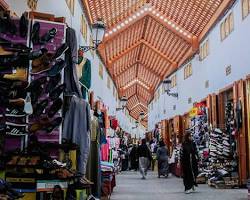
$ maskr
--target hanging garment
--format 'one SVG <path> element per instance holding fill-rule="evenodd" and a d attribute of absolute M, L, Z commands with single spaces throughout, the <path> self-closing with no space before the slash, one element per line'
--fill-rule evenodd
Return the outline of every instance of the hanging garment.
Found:
<path fill-rule="evenodd" d="M 82 87 L 82 91 L 83 97 L 85 100 L 87 96 L 87 89 L 90 89 L 91 85 L 91 64 L 90 60 L 86 59 L 86 61 L 82 69 L 82 75 L 80 79 L 78 80 L 86 87 Z"/>
<path fill-rule="evenodd" d="M 100 198 L 101 188 L 101 174 L 99 173 L 100 163 L 100 147 L 99 143 L 100 137 L 100 131 L 98 123 L 98 120 L 95 116 L 91 124 L 91 144 L 90 151 L 87 168 L 87 172 L 86 175 L 88 179 L 94 183 L 94 184 L 92 187 L 92 193 L 95 197 Z"/>
<path fill-rule="evenodd" d="M 112 119 L 111 120 L 111 128 L 115 130 L 117 129 L 118 125 L 118 120 L 114 118 Z"/>
<path fill-rule="evenodd" d="M 109 159 L 109 146 L 106 142 L 106 144 L 102 144 L 101 147 L 101 160 L 104 161 L 108 161 Z"/>
<path fill-rule="evenodd" d="M 90 109 L 88 103 L 84 100 L 80 98 L 73 96 L 70 103 L 69 110 L 66 112 L 63 127 L 63 138 L 65 138 L 79 145 L 80 151 L 77 156 L 77 170 L 82 173 L 85 174 L 89 151 L 90 149 L 90 120 L 91 122 L 90 115 Z"/>
<path fill-rule="evenodd" d="M 242 129 L 242 105 L 240 100 L 238 100 L 236 106 L 236 125 L 238 131 L 241 127 Z"/>
<path fill-rule="evenodd" d="M 76 65 L 77 61 L 77 41 L 76 37 L 75 30 L 71 28 L 67 28 L 66 31 L 66 43 L 69 47 L 69 49 L 65 54 L 65 60 L 67 65 L 66 66 L 64 70 L 64 82 L 66 85 L 66 92 L 70 94 L 74 93 L 75 94 L 79 97 L 83 96 L 81 94 L 81 93 L 78 81 Z"/>

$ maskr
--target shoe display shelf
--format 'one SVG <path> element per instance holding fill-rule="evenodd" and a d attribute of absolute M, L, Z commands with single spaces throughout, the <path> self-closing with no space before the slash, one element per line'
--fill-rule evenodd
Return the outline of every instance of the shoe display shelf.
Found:
<path fill-rule="evenodd" d="M 220 94 L 219 95 L 219 125 L 216 125 L 220 128 L 215 128 L 211 131 L 210 136 L 210 142 L 209 146 L 210 152 L 209 156 L 208 177 L 208 184 L 217 188 L 233 188 L 239 186 L 239 169 L 237 143 L 237 134 L 235 124 L 235 112 L 233 90 L 227 90 Z"/>
<path fill-rule="evenodd" d="M 243 80 L 240 80 L 219 91 L 218 99 L 219 123 L 220 124 L 224 133 L 229 137 L 230 148 L 233 158 L 231 158 L 237 161 L 237 168 L 236 170 L 238 174 L 239 178 L 239 185 L 245 185 L 247 181 L 247 158 L 246 154 L 247 148 L 247 123 L 246 118 L 247 114 L 246 109 L 247 105 L 246 98 L 246 86 Z"/>
<path fill-rule="evenodd" d="M 199 110 L 197 114 L 190 119 L 190 126 L 188 130 L 190 130 L 192 134 L 193 140 L 195 142 L 197 149 L 200 161 L 199 168 L 199 174 L 197 178 L 197 182 L 202 183 L 206 183 L 206 179 L 207 177 L 205 175 L 204 170 L 207 169 L 209 162 L 209 135 L 208 116 L 208 110 L 206 106 L 206 102 L 201 102 L 203 103 L 200 103 Z"/>
<path fill-rule="evenodd" d="M 62 63 L 63 59 L 63 51 L 57 52 L 65 41 L 65 31 L 66 25 L 63 23 L 53 22 L 44 20 L 30 19 L 25 18 L 27 25 L 26 36 L 21 37 L 19 31 L 21 32 L 20 23 L 21 19 L 11 19 L 10 22 L 15 24 L 16 34 L 8 30 L 0 33 L 1 45 L 7 41 L 11 43 L 7 49 L 1 49 L 0 54 L 2 58 L 6 54 L 10 54 L 11 49 L 15 51 L 15 55 L 19 56 L 23 59 L 10 61 L 11 66 L 6 69 L 1 68 L 0 71 L 2 77 L 0 85 L 2 97 L 2 90 L 5 98 L 0 99 L 1 103 L 0 114 L 1 130 L 3 138 L 1 138 L 1 152 L 12 152 L 18 149 L 26 154 L 29 148 L 30 136 L 35 134 L 40 144 L 60 144 L 62 131 L 61 124 L 62 120 L 61 115 L 62 99 L 62 95 L 64 88 L 62 85 L 63 79 L 63 67 L 60 66 L 60 71 L 52 70 L 58 60 Z M 45 180 L 56 181 L 56 179 L 51 180 L 54 176 L 49 177 L 43 175 L 42 171 L 44 171 L 43 166 L 35 164 L 27 164 L 33 156 L 19 153 L 19 161 L 7 166 L 8 170 L 4 174 L 6 179 L 15 186 L 18 191 L 23 192 L 28 192 L 25 198 L 29 198 L 37 192 L 38 185 L 40 180 Z M 44 39 L 42 43 L 32 44 L 33 24 L 39 23 L 38 37 Z M 51 149 L 50 154 L 51 159 L 59 157 L 58 145 L 52 145 L 46 150 Z M 38 63 L 37 67 L 42 68 L 34 70 L 34 63 Z M 51 30 L 57 33 L 51 38 Z M 37 55 L 37 58 L 29 58 Z M 6 167 L 1 165 L 2 170 Z M 8 153 L 9 158 L 13 156 Z M 1 88 L 6 85 L 8 88 Z M 62 182 L 68 183 L 68 180 Z M 45 54 L 50 56 L 44 57 Z M 17 169 L 19 173 L 15 173 Z"/>
<path fill-rule="evenodd" d="M 38 81 L 37 88 L 31 92 L 31 98 L 34 97 L 34 101 L 32 102 L 33 110 L 37 111 L 36 115 L 31 115 L 29 120 L 31 128 L 33 124 L 35 129 L 31 130 L 37 135 L 40 142 L 48 142 L 61 143 L 61 135 L 62 129 L 60 121 L 62 121 L 61 116 L 61 109 L 49 116 L 49 111 L 57 99 L 62 99 L 63 88 L 63 71 L 56 74 L 50 75 L 49 67 L 57 64 L 58 60 L 63 61 L 63 56 L 58 59 L 54 59 L 53 57 L 57 51 L 63 44 L 65 42 L 66 26 L 64 23 L 60 23 L 56 22 L 33 19 L 32 22 L 33 30 L 38 23 L 40 26 L 40 36 L 45 35 L 49 30 L 56 29 L 55 37 L 51 39 L 49 43 L 43 44 L 34 44 L 31 42 L 33 50 L 39 50 L 44 48 L 48 50 L 48 53 L 39 60 L 31 62 L 30 78 L 31 82 L 33 81 Z M 37 69 L 37 63 L 42 63 L 41 69 Z M 50 130 L 46 129 L 46 126 L 51 126 Z M 42 80 L 39 83 L 39 79 Z M 60 101 L 59 103 L 62 107 Z"/>
<path fill-rule="evenodd" d="M 21 36 L 20 21 L 19 17 L 8 21 L 13 26 L 11 27 L 6 26 L 4 31 L 0 33 L 1 42 L 1 46 L 5 44 L 10 47 L 5 50 L 1 47 L 1 58 L 2 60 L 6 59 L 6 67 L 1 66 L 0 71 L 1 77 L 2 75 L 0 86 L 1 90 L 0 111 L 0 121 L 2 129 L 1 132 L 3 132 L 1 141 L 2 142 L 1 147 L 3 147 L 2 152 L 13 150 L 17 148 L 23 148 L 25 144 L 24 143 L 24 138 L 27 133 L 26 131 L 27 127 L 27 123 L 24 111 L 24 99 L 26 96 L 25 86 L 26 88 L 28 84 L 28 74 L 29 62 L 24 55 L 19 57 L 18 56 L 19 55 L 18 51 L 20 51 L 24 54 L 29 52 L 29 39 L 27 34 L 30 30 L 28 25 L 26 32 L 26 35 Z M 17 56 L 10 56 L 14 59 L 10 59 L 8 65 L 8 54 L 13 54 L 17 51 Z M 9 14 L 5 13 L 6 17 L 9 18 Z M 13 31 L 8 29 L 13 28 Z"/>

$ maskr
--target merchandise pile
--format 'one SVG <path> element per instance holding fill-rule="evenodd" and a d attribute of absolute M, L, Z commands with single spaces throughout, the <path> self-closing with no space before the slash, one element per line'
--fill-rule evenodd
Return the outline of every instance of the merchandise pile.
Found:
<path fill-rule="evenodd" d="M 191 128 L 189 129 L 192 133 L 193 141 L 195 142 L 199 156 L 200 161 L 199 169 L 198 182 L 201 183 L 205 183 L 206 181 L 206 173 L 204 173 L 208 166 L 209 162 L 209 130 L 207 117 L 205 108 L 201 108 L 203 109 L 202 115 L 198 115 L 192 118 L 191 121 Z"/>
<path fill-rule="evenodd" d="M 238 186 L 238 165 L 237 161 L 236 140 L 236 135 L 234 115 L 233 108 L 233 102 L 227 102 L 225 112 L 225 132 L 222 132 L 219 128 L 214 129 L 210 136 L 210 159 L 209 157 L 210 163 L 208 172 L 209 176 L 208 183 L 213 186 L 220 188 L 230 187 L 229 188 Z"/>

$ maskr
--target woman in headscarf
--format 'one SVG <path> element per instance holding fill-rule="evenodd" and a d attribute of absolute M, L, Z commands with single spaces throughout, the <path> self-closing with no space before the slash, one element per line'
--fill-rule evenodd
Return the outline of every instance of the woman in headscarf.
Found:
<path fill-rule="evenodd" d="M 197 186 L 196 182 L 196 178 L 198 174 L 198 154 L 197 149 L 195 144 L 192 140 L 192 137 L 190 132 L 186 131 L 183 142 L 181 152 L 181 161 L 183 176 L 183 181 L 185 188 L 185 193 L 188 194 L 192 192 L 193 189 L 194 191 L 194 186 Z"/>
<path fill-rule="evenodd" d="M 130 153 L 130 157 L 131 169 L 134 169 L 136 172 L 138 168 L 138 161 L 137 148 L 135 144 L 134 144 L 132 148 Z"/>
<path fill-rule="evenodd" d="M 159 144 L 159 148 L 157 150 L 158 169 L 158 177 L 159 179 L 161 175 L 162 175 L 166 177 L 168 177 L 168 168 L 169 170 L 168 162 L 168 151 L 166 146 L 165 145 L 164 141 L 160 141 Z"/>
<path fill-rule="evenodd" d="M 141 144 L 138 148 L 139 163 L 139 167 L 141 175 L 142 175 L 142 179 L 145 179 L 147 174 L 147 171 L 150 165 L 150 163 L 152 159 L 151 152 L 147 145 L 146 144 L 146 139 L 142 139 Z"/>

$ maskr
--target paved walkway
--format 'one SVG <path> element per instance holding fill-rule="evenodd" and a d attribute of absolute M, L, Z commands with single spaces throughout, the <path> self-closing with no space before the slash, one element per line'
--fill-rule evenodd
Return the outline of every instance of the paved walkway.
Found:
<path fill-rule="evenodd" d="M 183 192 L 184 188 L 182 183 L 182 179 L 171 176 L 167 179 L 163 178 L 157 178 L 156 174 L 151 172 L 148 176 L 146 180 L 142 180 L 137 172 L 123 172 L 122 174 L 117 176 L 117 185 L 111 197 L 111 200 L 247 200 L 247 189 L 237 189 L 225 190 L 215 189 L 210 187 L 205 184 L 199 185 L 196 192 L 188 195 Z"/>

